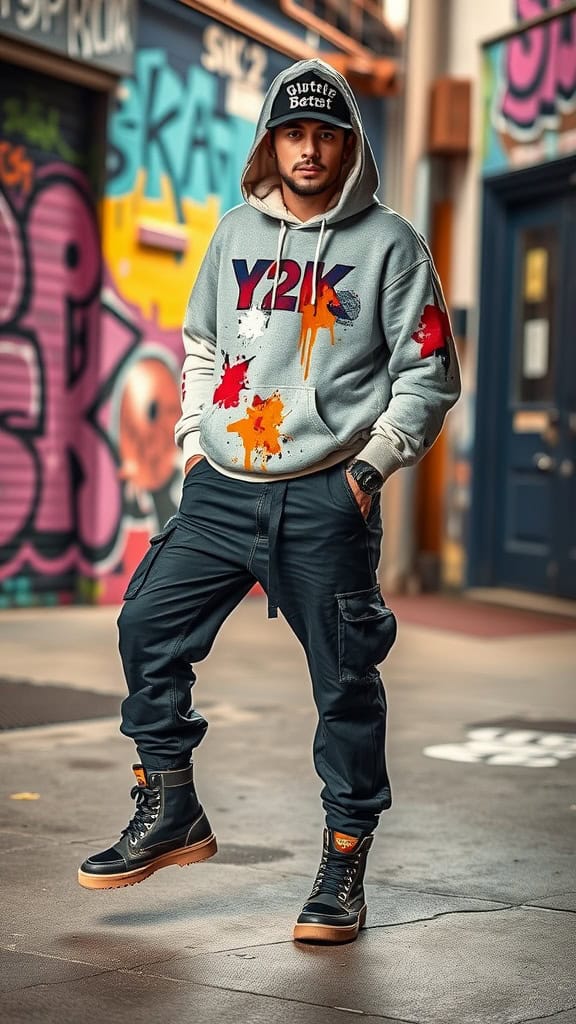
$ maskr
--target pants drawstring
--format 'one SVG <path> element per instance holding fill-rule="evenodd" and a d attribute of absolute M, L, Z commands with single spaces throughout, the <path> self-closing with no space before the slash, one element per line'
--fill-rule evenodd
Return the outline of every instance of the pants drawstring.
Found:
<path fill-rule="evenodd" d="M 270 485 L 272 489 L 268 533 L 268 618 L 277 618 L 279 594 L 278 541 L 278 537 L 283 513 L 288 481 L 276 481 Z"/>

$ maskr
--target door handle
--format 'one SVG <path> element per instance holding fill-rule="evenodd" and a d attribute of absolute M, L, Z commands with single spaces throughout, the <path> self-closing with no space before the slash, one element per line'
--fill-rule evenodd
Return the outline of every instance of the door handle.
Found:
<path fill-rule="evenodd" d="M 533 463 L 540 472 L 552 472 L 556 467 L 556 460 L 547 453 L 538 452 L 533 455 Z"/>

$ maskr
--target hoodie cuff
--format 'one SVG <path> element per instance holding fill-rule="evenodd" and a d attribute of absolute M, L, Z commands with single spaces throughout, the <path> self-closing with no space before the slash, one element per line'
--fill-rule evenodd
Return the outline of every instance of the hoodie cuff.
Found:
<path fill-rule="evenodd" d="M 368 463 L 374 467 L 382 476 L 385 482 L 397 469 L 402 468 L 403 464 L 395 450 L 380 436 L 373 436 L 368 442 L 363 449 L 357 452 L 354 458 Z"/>
<path fill-rule="evenodd" d="M 190 458 L 197 455 L 206 455 L 200 444 L 200 434 L 199 430 L 192 430 L 185 434 L 182 445 L 184 460 L 184 466 Z"/>

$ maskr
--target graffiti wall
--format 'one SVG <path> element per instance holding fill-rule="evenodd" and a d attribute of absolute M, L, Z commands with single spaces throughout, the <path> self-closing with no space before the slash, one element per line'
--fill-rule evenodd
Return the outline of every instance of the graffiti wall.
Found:
<path fill-rule="evenodd" d="M 99 394 L 98 351 L 101 271 L 100 243 L 90 174 L 91 152 L 85 125 L 91 102 L 90 93 L 61 82 L 48 89 L 50 79 L 4 64 L 0 75 L 0 606 L 72 600 L 84 572 L 108 557 L 113 532 L 101 514 L 98 473 L 113 470 L 113 455 L 97 423 Z"/>
<path fill-rule="evenodd" d="M 140 9 L 139 41 L 133 76 L 120 81 L 110 118 L 106 190 L 103 205 L 103 350 L 118 357 L 119 344 L 123 349 L 122 367 L 108 386 L 106 431 L 116 449 L 118 462 L 113 501 L 120 504 L 114 567 L 97 573 L 96 598 L 104 602 L 120 600 L 128 577 L 147 546 L 149 536 L 175 511 L 180 497 L 182 467 L 172 434 L 180 409 L 179 383 L 182 358 L 181 326 L 188 295 L 220 215 L 241 201 L 240 178 L 265 90 L 289 60 L 183 6 L 176 15 L 165 6 L 145 2 Z"/>
<path fill-rule="evenodd" d="M 483 55 L 483 99 L 484 109 L 482 150 L 483 172 L 489 174 L 560 158 L 576 151 L 576 10 L 484 47 Z M 561 7 L 564 0 L 516 0 L 517 16 L 524 20 L 537 17 L 545 10 Z"/>
<path fill-rule="evenodd" d="M 84 89 L 3 64 L 0 76 L 0 606 L 86 601 L 120 601 L 128 577 L 148 545 L 148 536 L 175 511 L 180 496 L 181 468 L 172 433 L 180 408 L 181 323 L 190 289 L 219 216 L 240 200 L 239 180 L 265 90 L 287 59 L 191 11 L 190 7 L 142 2 L 135 72 L 120 82 L 109 111 L 106 178 L 103 198 L 92 181 L 99 140 L 94 138 L 94 97 Z"/>

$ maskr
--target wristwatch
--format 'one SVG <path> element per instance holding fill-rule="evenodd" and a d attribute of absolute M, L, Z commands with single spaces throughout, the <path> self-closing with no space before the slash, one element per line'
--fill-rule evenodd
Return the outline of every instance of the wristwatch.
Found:
<path fill-rule="evenodd" d="M 364 493 L 371 496 L 379 492 L 384 483 L 384 479 L 377 469 L 370 464 L 362 460 L 355 459 L 347 466 L 347 470 Z"/>

